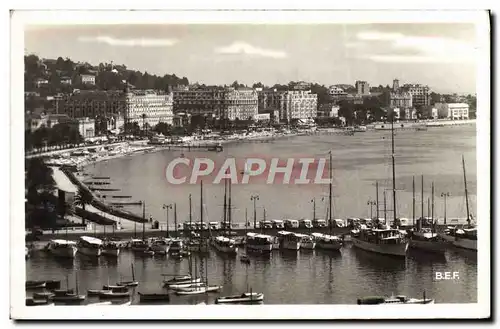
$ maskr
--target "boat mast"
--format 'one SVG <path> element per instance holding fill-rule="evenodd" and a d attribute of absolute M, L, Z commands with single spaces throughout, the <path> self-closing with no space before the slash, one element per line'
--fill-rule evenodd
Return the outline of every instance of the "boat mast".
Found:
<path fill-rule="evenodd" d="M 191 231 L 192 223 L 192 196 L 193 195 L 189 194 L 189 228 Z"/>
<path fill-rule="evenodd" d="M 142 239 L 145 240 L 145 210 L 146 204 L 145 206 L 145 201 L 143 201 L 143 226 Z"/>
<path fill-rule="evenodd" d="M 174 217 L 175 233 L 175 234 L 176 239 L 178 235 L 177 228 L 177 218 L 176 203 L 174 203 Z"/>
<path fill-rule="evenodd" d="M 422 174 L 421 179 L 421 217 L 419 222 L 418 231 L 420 231 L 422 227 L 422 221 L 424 217 L 424 177 Z"/>
<path fill-rule="evenodd" d="M 432 182 L 431 185 L 431 201 L 432 199 L 431 208 L 431 213 L 432 231 L 434 232 L 435 225 L 434 224 L 434 182 Z"/>
<path fill-rule="evenodd" d="M 316 205 L 315 198 L 313 198 L 313 221 L 316 219 Z"/>
<path fill-rule="evenodd" d="M 393 225 L 396 226 L 397 212 L 396 203 L 397 205 L 396 198 L 396 184 L 395 163 L 394 142 L 394 113 L 393 111 L 391 118 L 391 143 L 392 163 L 392 175 L 393 201 L 393 212 L 394 216 Z"/>
<path fill-rule="evenodd" d="M 413 222 L 413 227 L 415 227 L 415 177 L 413 176 L 412 188 L 413 194 L 412 199 L 413 203 L 412 206 Z"/>
<path fill-rule="evenodd" d="M 231 188 L 232 183 L 230 181 L 228 184 L 228 210 L 227 208 L 228 214 L 228 226 L 227 226 L 229 230 L 229 237 L 231 234 L 231 223 L 232 217 L 231 219 L 232 207 L 231 200 L 232 186 Z"/>
<path fill-rule="evenodd" d="M 224 183 L 224 202 L 223 209 L 223 223 L 224 229 L 226 232 L 227 228 L 226 224 L 227 218 L 227 181 L 225 178 Z"/>
<path fill-rule="evenodd" d="M 203 183 L 201 179 L 200 184 L 200 238 L 203 233 Z M 200 250 L 201 248 L 201 242 L 200 244 Z"/>
<path fill-rule="evenodd" d="M 386 190 L 383 191 L 384 207 L 384 217 L 385 225 L 388 227 L 389 224 L 387 218 L 387 212 L 386 195 Z"/>
<path fill-rule="evenodd" d="M 466 201 L 467 220 L 467 221 L 469 228 L 471 224 L 470 215 L 469 202 L 468 198 L 468 194 L 467 183 L 465 165 L 464 156 L 462 155 L 463 174 L 464 178 L 465 197 Z"/>
<path fill-rule="evenodd" d="M 136 282 L 135 281 L 135 276 L 134 267 L 133 263 L 131 263 L 132 277 L 132 281 Z"/>
<path fill-rule="evenodd" d="M 376 210 L 377 222 L 379 218 L 379 190 L 378 181 L 376 181 Z"/>
<path fill-rule="evenodd" d="M 332 215 L 333 211 L 332 202 L 332 154 L 330 150 L 329 155 L 329 201 L 329 226 L 330 236 L 332 233 Z"/>

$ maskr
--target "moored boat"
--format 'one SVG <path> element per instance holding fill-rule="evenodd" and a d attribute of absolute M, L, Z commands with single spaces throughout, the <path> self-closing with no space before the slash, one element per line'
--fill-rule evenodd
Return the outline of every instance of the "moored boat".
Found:
<path fill-rule="evenodd" d="M 278 238 L 280 242 L 280 247 L 281 249 L 290 250 L 299 250 L 300 246 L 301 237 L 297 236 L 295 233 L 286 231 L 279 231 L 277 234 Z"/>
<path fill-rule="evenodd" d="M 465 249 L 477 251 L 477 228 L 473 227 L 475 228 L 470 228 L 458 229 L 456 232 L 455 236 L 455 240 L 453 243 L 454 246 Z"/>
<path fill-rule="evenodd" d="M 406 257 L 408 246 L 408 242 L 404 232 L 397 229 L 385 228 L 387 229 L 361 229 L 357 235 L 351 235 L 353 246 L 363 250 L 381 254 L 402 257 Z"/>
<path fill-rule="evenodd" d="M 151 246 L 151 250 L 153 250 L 156 256 L 157 255 L 167 255 L 168 251 L 169 253 L 170 246 L 168 242 L 164 239 L 156 239 L 152 241 Z"/>
<path fill-rule="evenodd" d="M 434 304 L 434 299 L 430 299 L 426 298 L 424 293 L 423 299 L 412 298 L 402 295 L 393 296 L 389 297 L 379 296 L 371 296 L 358 299 L 357 302 L 358 305 L 369 305 L 392 304 Z"/>
<path fill-rule="evenodd" d="M 25 288 L 28 289 L 42 289 L 46 288 L 46 281 L 26 281 L 25 284 Z"/>
<path fill-rule="evenodd" d="M 220 252 L 230 254 L 236 254 L 238 250 L 238 249 L 235 243 L 235 240 L 227 237 L 221 236 L 217 236 L 212 240 L 212 244 L 215 249 Z"/>
<path fill-rule="evenodd" d="M 101 255 L 102 251 L 103 242 L 99 239 L 94 237 L 82 236 L 79 240 L 78 245 L 77 243 L 78 248 L 78 252 L 79 252 L 84 255 L 91 256 L 99 257 Z"/>
<path fill-rule="evenodd" d="M 167 293 L 148 293 L 138 292 L 140 302 L 152 302 L 165 301 L 169 301 L 170 299 L 170 295 Z"/>
<path fill-rule="evenodd" d="M 272 251 L 273 247 L 272 241 L 272 237 L 268 235 L 259 234 L 251 232 L 248 232 L 246 238 L 246 244 L 247 252 L 249 252 L 268 253 Z"/>
<path fill-rule="evenodd" d="M 342 238 L 336 236 L 318 233 L 312 233 L 313 238 L 316 243 L 316 249 L 329 250 L 338 251 L 342 248 L 343 244 Z"/>
<path fill-rule="evenodd" d="M 103 243 L 102 250 L 102 255 L 106 256 L 117 257 L 118 257 L 120 252 L 120 248 L 118 244 L 115 242 L 111 241 L 107 241 Z"/>
<path fill-rule="evenodd" d="M 296 233 L 295 235 L 299 237 L 300 239 L 300 249 L 312 250 L 315 249 L 316 245 L 316 243 L 312 236 L 304 234 L 300 234 Z"/>
<path fill-rule="evenodd" d="M 262 293 L 252 292 L 248 293 L 249 292 L 239 295 L 225 296 L 217 298 L 215 301 L 215 304 L 257 304 L 263 302 L 264 298 L 264 294 Z"/>
<path fill-rule="evenodd" d="M 179 290 L 175 291 L 177 295 L 190 295 L 201 294 L 211 292 L 216 292 L 222 289 L 222 286 L 212 285 L 208 285 L 210 286 L 193 287 L 189 288 L 183 288 Z"/>
<path fill-rule="evenodd" d="M 59 239 L 55 239 L 50 241 L 46 248 L 47 251 L 53 255 L 57 257 L 66 258 L 74 258 L 76 254 L 77 250 L 77 245 L 75 241 L 65 240 Z"/>
<path fill-rule="evenodd" d="M 205 283 L 200 281 L 198 282 L 193 282 L 181 284 L 176 284 L 168 285 L 168 288 L 174 290 L 181 290 L 186 288 L 201 287 L 205 285 Z"/>

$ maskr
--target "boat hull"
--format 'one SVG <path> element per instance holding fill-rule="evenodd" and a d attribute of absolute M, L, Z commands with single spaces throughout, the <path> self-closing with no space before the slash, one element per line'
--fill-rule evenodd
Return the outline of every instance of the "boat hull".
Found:
<path fill-rule="evenodd" d="M 237 254 L 238 250 L 239 249 L 235 246 L 228 246 L 220 245 L 219 243 L 215 242 L 211 245 L 213 245 L 214 249 L 222 253 L 233 254 Z"/>
<path fill-rule="evenodd" d="M 301 242 L 300 244 L 300 248 L 303 249 L 311 250 L 315 249 L 316 245 L 316 243 L 314 242 Z"/>
<path fill-rule="evenodd" d="M 195 279 L 190 279 L 174 281 L 164 281 L 164 285 L 168 286 L 175 285 L 179 285 L 190 284 L 199 283 L 201 282 L 201 278 L 193 278 Z"/>
<path fill-rule="evenodd" d="M 271 244 L 261 245 L 257 245 L 247 244 L 247 251 L 249 252 L 268 253 L 272 251 L 273 247 L 273 245 Z"/>
<path fill-rule="evenodd" d="M 204 283 L 200 282 L 190 282 L 192 283 L 180 284 L 173 284 L 168 286 L 168 288 L 175 290 L 178 289 L 183 289 L 187 288 L 200 287 L 205 285 Z"/>
<path fill-rule="evenodd" d="M 76 254 L 78 249 L 74 246 L 70 246 L 66 248 L 49 248 L 49 251 L 53 256 L 63 258 L 74 258 Z"/>
<path fill-rule="evenodd" d="M 120 249 L 103 249 L 101 253 L 104 256 L 118 257 L 120 252 Z"/>
<path fill-rule="evenodd" d="M 392 244 L 394 245 L 386 244 L 376 244 L 367 242 L 353 237 L 352 240 L 353 246 L 363 250 L 385 255 L 395 256 L 400 257 L 406 257 L 406 255 L 409 244 L 408 242 L 400 244 Z"/>
<path fill-rule="evenodd" d="M 215 302 L 217 304 L 257 304 L 262 303 L 264 299 L 264 295 L 260 293 L 260 295 L 252 297 L 244 297 L 238 296 L 222 298 L 217 298 Z"/>
<path fill-rule="evenodd" d="M 78 247 L 78 252 L 84 255 L 89 256 L 97 257 L 101 256 L 102 252 L 102 249 L 100 248 L 95 248 L 81 247 L 82 246 Z"/>
<path fill-rule="evenodd" d="M 455 242 L 454 240 L 453 245 L 459 248 L 477 251 L 477 240 L 468 239 L 464 238 L 456 237 Z"/>
<path fill-rule="evenodd" d="M 437 241 L 433 241 L 417 240 L 411 239 L 409 245 L 410 248 L 425 251 L 436 253 L 443 253 L 446 251 L 447 243 L 445 242 Z"/>
<path fill-rule="evenodd" d="M 341 242 L 329 243 L 317 242 L 316 245 L 316 249 L 327 250 L 339 251 L 342 247 L 342 243 Z"/>
<path fill-rule="evenodd" d="M 281 249 L 290 250 L 299 250 L 300 248 L 300 242 L 296 241 L 283 241 L 282 246 L 281 244 Z"/>

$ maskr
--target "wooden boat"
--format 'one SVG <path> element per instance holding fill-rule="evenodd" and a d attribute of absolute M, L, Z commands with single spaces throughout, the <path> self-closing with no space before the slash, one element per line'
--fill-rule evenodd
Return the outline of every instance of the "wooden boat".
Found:
<path fill-rule="evenodd" d="M 87 295 L 90 296 L 98 296 L 102 293 L 112 291 L 110 290 L 104 290 L 94 289 L 91 289 L 87 290 Z"/>
<path fill-rule="evenodd" d="M 123 285 L 103 285 L 103 290 L 116 290 L 114 291 L 120 290 L 125 288 L 128 291 L 127 287 Z"/>
<path fill-rule="evenodd" d="M 38 306 L 45 305 L 45 306 L 53 304 L 53 303 L 51 300 L 47 299 L 27 298 L 26 299 L 26 306 Z"/>
<path fill-rule="evenodd" d="M 33 294 L 33 298 L 36 299 L 48 299 L 56 295 L 52 292 L 37 292 Z"/>
<path fill-rule="evenodd" d="M 264 294 L 262 293 L 251 292 L 249 293 L 244 293 L 240 295 L 236 295 L 220 297 L 216 299 L 215 303 L 218 304 L 248 304 L 259 303 L 263 301 L 264 299 Z"/>
<path fill-rule="evenodd" d="M 60 296 L 68 294 L 74 294 L 74 289 L 55 289 L 51 291 L 57 296 Z"/>
<path fill-rule="evenodd" d="M 205 283 L 203 282 L 190 282 L 192 283 L 179 284 L 169 285 L 168 288 L 174 290 L 181 290 L 185 288 L 200 287 L 205 285 Z"/>
<path fill-rule="evenodd" d="M 169 301 L 170 299 L 170 295 L 167 293 L 146 293 L 138 292 L 139 298 L 140 298 L 140 302 L 144 302 L 161 301 Z"/>
<path fill-rule="evenodd" d="M 26 289 L 41 289 L 46 288 L 46 281 L 26 281 L 25 286 Z"/>
<path fill-rule="evenodd" d="M 100 302 L 88 304 L 86 306 L 130 306 L 132 301 L 121 302 L 121 301 L 107 301 L 103 302 Z"/>
<path fill-rule="evenodd" d="M 69 303 L 78 303 L 83 302 L 86 298 L 86 296 L 84 295 L 72 294 L 68 294 L 66 295 L 58 296 L 54 296 L 52 297 L 52 301 L 56 302 Z"/>
<path fill-rule="evenodd" d="M 108 291 L 100 293 L 99 296 L 100 299 L 120 299 L 129 298 L 130 296 L 130 292 L 126 291 L 118 291 L 110 290 L 112 291 Z"/>
<path fill-rule="evenodd" d="M 216 292 L 222 289 L 222 286 L 217 286 L 213 285 L 215 286 L 205 286 L 188 288 L 184 288 L 175 292 L 178 295 L 189 295 L 202 294 L 210 292 Z"/>
<path fill-rule="evenodd" d="M 401 295 L 388 297 L 378 296 L 371 296 L 358 299 L 357 302 L 358 305 L 369 305 L 392 304 L 434 304 L 434 300 L 426 298 L 424 293 L 423 299 L 410 298 L 406 296 Z"/>
<path fill-rule="evenodd" d="M 169 285 L 167 286 L 178 284 L 189 284 L 201 282 L 201 278 L 192 278 L 191 275 L 184 275 L 186 276 L 182 276 L 174 277 L 174 278 L 167 281 L 163 281 L 164 285 Z"/>
<path fill-rule="evenodd" d="M 59 280 L 47 280 L 46 283 L 46 289 L 59 289 L 61 285 L 61 281 Z"/>

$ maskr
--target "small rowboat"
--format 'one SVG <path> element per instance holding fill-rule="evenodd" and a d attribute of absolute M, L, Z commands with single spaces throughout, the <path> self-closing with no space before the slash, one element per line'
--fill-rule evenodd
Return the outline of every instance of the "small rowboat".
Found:
<path fill-rule="evenodd" d="M 250 292 L 252 293 L 244 293 L 240 295 L 237 295 L 221 297 L 217 298 L 215 302 L 217 304 L 247 304 L 258 303 L 262 302 L 264 298 L 264 294 L 262 293 Z"/>
<path fill-rule="evenodd" d="M 201 278 L 189 278 L 184 280 L 172 281 L 173 280 L 164 281 L 164 285 L 166 286 L 184 284 L 190 284 L 197 283 L 201 282 Z"/>
<path fill-rule="evenodd" d="M 185 288 L 176 292 L 177 295 L 190 295 L 201 294 L 209 292 L 214 292 L 218 291 L 222 289 L 222 286 L 204 286 L 206 287 L 201 287 Z"/>
<path fill-rule="evenodd" d="M 94 289 L 90 289 L 87 291 L 87 295 L 90 296 L 98 296 L 102 293 L 109 292 L 113 290 L 104 290 Z"/>
<path fill-rule="evenodd" d="M 122 292 L 108 291 L 106 292 L 102 292 L 99 296 L 100 299 L 111 299 L 120 298 L 118 299 L 128 298 L 130 297 L 130 293 L 128 291 L 126 292 Z"/>
<path fill-rule="evenodd" d="M 38 299 L 48 299 L 54 296 L 55 294 L 52 292 L 38 292 L 33 294 L 33 298 Z"/>
<path fill-rule="evenodd" d="M 56 302 L 69 303 L 78 303 L 83 302 L 86 298 L 86 296 L 84 295 L 70 294 L 67 295 L 57 296 L 52 297 L 52 301 Z"/>
<path fill-rule="evenodd" d="M 52 301 L 50 301 L 47 299 L 46 299 L 27 298 L 26 299 L 26 306 L 33 306 L 48 305 L 52 304 Z"/>
<path fill-rule="evenodd" d="M 123 282 L 119 282 L 118 281 L 117 286 L 132 287 L 135 287 L 139 285 L 139 282 L 137 281 L 124 281 Z"/>
<path fill-rule="evenodd" d="M 121 290 L 128 287 L 125 287 L 127 286 L 122 285 L 103 285 L 103 290 Z"/>
<path fill-rule="evenodd" d="M 170 299 L 170 295 L 167 293 L 144 293 L 138 292 L 138 294 L 140 298 L 140 302 L 145 302 L 164 301 L 169 301 Z"/>
<path fill-rule="evenodd" d="M 26 281 L 25 286 L 26 289 L 41 289 L 46 288 L 46 281 Z"/>
<path fill-rule="evenodd" d="M 198 287 L 205 286 L 205 283 L 201 282 L 192 282 L 188 283 L 182 284 L 177 284 L 169 285 L 168 288 L 174 290 L 181 290 L 185 288 Z"/>

